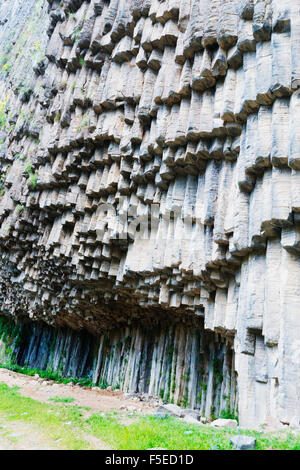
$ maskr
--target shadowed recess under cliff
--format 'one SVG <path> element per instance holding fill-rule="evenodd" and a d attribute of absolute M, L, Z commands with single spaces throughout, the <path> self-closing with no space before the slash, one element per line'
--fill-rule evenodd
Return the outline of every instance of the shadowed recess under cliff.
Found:
<path fill-rule="evenodd" d="M 30 369 L 34 368 L 58 373 L 61 377 L 83 379 L 89 379 L 92 384 L 104 387 L 109 386 L 131 392 L 142 392 L 185 407 L 198 408 L 204 416 L 218 416 L 223 412 L 234 414 L 237 410 L 236 379 L 234 371 L 234 356 L 231 347 L 212 333 L 207 333 L 201 328 L 174 327 L 145 330 L 141 328 L 127 328 L 115 330 L 100 337 L 95 337 L 85 332 L 78 332 L 68 329 L 55 329 L 42 324 L 14 324 L 8 319 L 0 318 L 0 360 L 1 364 L 14 363 Z"/>

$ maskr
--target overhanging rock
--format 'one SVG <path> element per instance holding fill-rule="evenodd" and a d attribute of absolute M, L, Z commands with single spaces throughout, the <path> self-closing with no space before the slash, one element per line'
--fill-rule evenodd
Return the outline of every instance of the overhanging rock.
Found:
<path fill-rule="evenodd" d="M 235 357 L 228 375 L 237 374 L 240 424 L 255 427 L 261 424 L 299 426 L 300 414 L 300 242 L 300 145 L 298 128 L 300 123 L 300 1 L 205 0 L 49 1 L 0 0 L 0 256 L 0 311 L 4 315 L 58 328 L 86 331 L 98 338 L 116 334 L 123 342 L 126 328 L 132 329 L 134 338 L 142 338 L 145 329 L 161 351 L 159 358 L 164 361 L 164 331 L 179 331 L 186 363 L 199 362 L 200 349 L 188 347 L 191 327 L 209 344 L 214 337 L 216 351 L 224 346 L 223 357 L 232 349 Z M 173 400 L 183 400 L 190 380 L 179 380 Z M 133 349 L 136 362 L 144 353 L 142 347 Z M 212 401 L 219 397 L 218 392 L 212 391 Z M 202 380 L 200 372 L 195 380 L 200 384 Z M 196 406 L 192 398 L 188 405 Z"/>

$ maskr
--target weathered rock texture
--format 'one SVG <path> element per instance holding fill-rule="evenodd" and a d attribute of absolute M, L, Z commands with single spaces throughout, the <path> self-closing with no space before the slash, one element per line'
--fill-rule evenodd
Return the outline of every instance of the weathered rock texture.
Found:
<path fill-rule="evenodd" d="M 205 345 L 214 339 L 226 358 L 232 345 L 235 357 L 233 369 L 227 368 L 230 378 L 236 371 L 239 395 L 239 417 L 242 425 L 285 424 L 300 426 L 300 404 L 300 131 L 300 0 L 89 0 L 40 1 L 0 0 L 1 73 L 0 78 L 1 167 L 0 234 L 1 261 L 0 282 L 1 314 L 90 332 L 99 338 L 108 331 L 109 342 L 125 340 L 127 327 L 136 340 L 132 361 L 146 361 L 148 345 L 157 344 L 160 361 L 166 357 L 166 331 L 178 336 L 180 357 L 193 366 L 199 362 L 199 350 L 191 338 L 202 337 Z M 152 204 L 151 234 L 149 238 L 124 236 L 124 226 L 140 222 L 146 228 Z M 173 401 L 186 397 L 185 387 L 194 387 L 189 377 L 178 379 Z M 188 405 L 211 407 L 196 399 L 194 391 L 188 395 Z M 125 389 L 131 380 L 143 382 L 143 372 L 139 379 L 119 380 Z M 106 214 L 99 208 L 106 203 L 116 209 Z M 161 386 L 155 382 L 150 392 L 160 393 Z M 38 327 L 47 338 L 46 327 Z M 201 377 L 196 378 L 198 391 Z M 235 409 L 233 396 L 230 409 Z"/>
<path fill-rule="evenodd" d="M 46 369 L 57 372 L 60 376 L 89 379 L 94 384 L 105 388 L 109 385 L 130 392 L 140 392 L 159 397 L 166 401 L 172 401 L 186 407 L 188 403 L 200 410 L 202 415 L 218 415 L 223 411 L 235 413 L 238 405 L 237 401 L 233 351 L 227 347 L 224 340 L 217 341 L 213 333 L 209 334 L 200 329 L 178 327 L 162 328 L 155 328 L 151 331 L 141 328 L 124 328 L 112 331 L 97 338 L 86 332 L 76 332 L 70 329 L 55 329 L 49 326 L 32 324 L 13 325 L 2 319 L 0 323 L 1 330 L 0 339 L 0 359 L 2 363 L 13 362 L 31 368 Z"/>

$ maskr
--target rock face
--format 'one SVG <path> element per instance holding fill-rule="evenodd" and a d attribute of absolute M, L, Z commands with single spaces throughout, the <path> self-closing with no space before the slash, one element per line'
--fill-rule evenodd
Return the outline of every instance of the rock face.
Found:
<path fill-rule="evenodd" d="M 150 370 L 151 393 L 172 393 L 174 402 L 184 400 L 188 406 L 205 408 L 206 415 L 217 410 L 235 411 L 235 381 L 237 377 L 239 418 L 242 426 L 254 427 L 263 424 L 300 426 L 300 260 L 300 145 L 298 128 L 300 123 L 300 0 L 164 0 L 63 0 L 0 0 L 0 313 L 22 322 L 30 318 L 41 335 L 32 364 L 39 361 L 49 331 L 44 323 L 56 328 L 62 344 L 90 333 L 99 341 L 109 338 L 108 351 L 90 353 L 106 363 L 112 382 L 116 377 L 109 355 L 115 338 L 123 344 L 129 331 L 135 345 L 131 348 L 135 374 L 132 387 L 144 389 L 144 367 Z M 175 372 L 175 389 L 156 379 L 171 365 Z M 81 357 L 74 341 L 65 359 L 71 363 Z M 177 360 L 168 360 L 166 337 L 176 352 Z M 203 402 L 196 397 L 202 381 L 206 387 Z M 33 357 L 26 341 L 22 346 L 25 357 Z M 116 349 L 118 368 L 125 357 Z M 67 328 L 90 332 L 72 334 Z M 84 340 L 78 340 L 85 352 L 89 354 Z M 203 354 L 206 366 L 197 368 Z M 127 381 L 119 383 L 126 390 Z M 58 354 L 55 366 L 62 360 Z"/>
<path fill-rule="evenodd" d="M 221 339 L 217 342 L 214 335 L 181 326 L 165 328 L 155 328 L 151 331 L 140 328 L 128 328 L 111 330 L 108 334 L 95 337 L 86 332 L 79 333 L 69 329 L 55 329 L 46 325 L 31 323 L 15 325 L 5 319 L 0 319 L 0 363 L 14 362 L 22 366 L 53 371 L 64 377 L 86 378 L 94 384 L 105 388 L 109 386 L 131 392 L 141 392 L 156 396 L 167 402 L 172 401 L 183 406 L 190 404 L 208 417 L 212 414 L 219 415 L 222 411 L 231 410 L 236 413 L 237 407 L 236 380 L 233 368 L 233 352 Z M 182 410 L 175 403 L 161 407 L 160 412 L 180 415 Z"/>

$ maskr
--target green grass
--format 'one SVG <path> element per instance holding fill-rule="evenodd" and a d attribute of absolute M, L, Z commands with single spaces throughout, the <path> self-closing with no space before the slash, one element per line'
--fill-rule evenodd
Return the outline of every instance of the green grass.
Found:
<path fill-rule="evenodd" d="M 141 417 L 130 425 L 120 424 L 117 416 L 111 415 L 103 417 L 99 414 L 93 414 L 88 420 L 92 433 L 96 436 L 106 441 L 114 448 L 122 450 L 145 449 L 156 447 L 160 447 L 172 450 L 229 450 L 233 448 L 230 442 L 231 436 L 237 434 L 242 431 L 225 429 L 219 430 L 203 425 L 191 425 L 183 422 L 173 417 L 169 417 L 164 420 L 158 420 L 151 416 Z M 292 433 L 283 432 L 275 434 L 264 434 L 253 431 L 243 431 L 241 433 L 256 437 L 258 450 L 275 449 L 281 449 L 300 450 L 300 435 L 296 436 Z M 184 431 L 192 431 L 192 434 L 185 435 Z"/>
<path fill-rule="evenodd" d="M 8 96 L 7 95 L 4 99 L 0 100 L 0 129 L 5 128 L 6 124 L 6 119 L 5 108 L 8 100 Z"/>
<path fill-rule="evenodd" d="M 30 398 L 21 396 L 16 387 L 8 387 L 5 383 L 0 383 L 0 414 L 7 422 L 12 421 L 20 421 L 36 425 L 46 436 L 53 441 L 60 440 L 58 446 L 64 449 L 73 450 L 87 449 L 90 447 L 87 441 L 82 438 L 83 423 L 81 411 L 73 406 L 67 406 L 63 407 L 41 403 Z"/>
<path fill-rule="evenodd" d="M 120 424 L 117 415 L 108 415 L 103 417 L 99 414 L 93 414 L 87 421 L 91 428 L 91 432 L 98 437 L 106 441 L 114 448 L 122 450 L 145 449 L 156 447 L 162 447 L 171 450 L 209 450 L 213 449 L 228 450 L 232 448 L 230 441 L 231 437 L 240 432 L 247 435 L 256 437 L 257 441 L 257 449 L 261 450 L 272 449 L 281 449 L 300 450 L 300 435 L 295 435 L 291 432 L 282 431 L 275 434 L 267 433 L 264 434 L 256 431 L 244 431 L 225 429 L 215 429 L 211 427 L 203 425 L 193 425 L 180 421 L 173 417 L 169 417 L 164 420 L 159 420 L 151 416 L 140 417 L 130 425 Z M 185 435 L 184 431 L 192 431 L 192 434 Z"/>
<path fill-rule="evenodd" d="M 26 173 L 28 177 L 30 176 L 32 172 L 31 171 L 32 167 L 32 163 L 31 162 L 26 166 L 25 170 L 25 174 Z"/>
<path fill-rule="evenodd" d="M 88 435 L 92 435 L 107 443 L 113 449 L 125 450 L 144 449 L 159 447 L 171 450 L 207 450 L 214 449 L 227 450 L 231 449 L 230 438 L 240 432 L 247 435 L 256 437 L 258 450 L 276 449 L 285 450 L 300 450 L 300 434 L 286 431 L 279 431 L 275 433 L 265 433 L 256 431 L 224 429 L 216 429 L 209 426 L 186 423 L 170 416 L 163 420 L 151 416 L 127 415 L 127 422 L 122 422 L 120 412 L 100 413 L 94 413 L 87 419 L 83 417 L 80 407 L 69 404 L 71 399 L 55 397 L 52 404 L 41 403 L 30 398 L 21 396 L 16 387 L 10 387 L 0 382 L 0 416 L 7 421 L 20 421 L 35 424 L 50 439 L 54 441 L 60 440 L 59 447 L 66 449 L 89 449 Z M 193 433 L 184 434 L 186 430 Z M 54 404 L 59 402 L 63 405 Z"/>
<path fill-rule="evenodd" d="M 17 213 L 21 214 L 24 210 L 24 206 L 20 204 L 19 203 L 16 207 L 16 209 Z"/>
<path fill-rule="evenodd" d="M 42 378 L 50 380 L 53 380 L 58 383 L 62 383 L 66 384 L 71 382 L 75 384 L 79 384 L 83 386 L 94 386 L 91 379 L 87 378 L 80 379 L 74 378 L 66 378 L 62 376 L 58 373 L 50 370 L 41 370 L 36 368 L 32 368 L 22 367 L 9 361 L 9 363 L 0 363 L 0 368 L 4 368 L 7 369 L 30 376 L 37 374 Z"/>
<path fill-rule="evenodd" d="M 72 397 L 62 397 L 56 396 L 52 398 L 49 398 L 49 400 L 54 402 L 57 403 L 71 403 L 75 401 L 76 400 Z"/>
<path fill-rule="evenodd" d="M 36 188 L 38 179 L 38 174 L 36 171 L 35 173 L 31 173 L 29 177 L 29 184 L 33 190 Z"/>
<path fill-rule="evenodd" d="M 0 363 L 0 368 L 4 368 L 10 370 L 30 376 L 37 374 L 42 378 L 50 380 L 53 380 L 58 383 L 65 383 L 63 384 L 71 383 L 78 384 L 82 386 L 89 387 L 98 387 L 101 389 L 106 389 L 110 385 L 105 379 L 100 381 L 98 384 L 94 384 L 91 378 L 81 378 L 81 379 L 74 377 L 64 377 L 60 374 L 49 369 L 43 370 L 35 368 L 29 368 L 20 366 L 11 361 L 4 363 Z M 0 332 L 1 330 L 1 317 L 0 319 Z M 112 387 L 115 388 L 120 388 L 118 387 Z"/>

